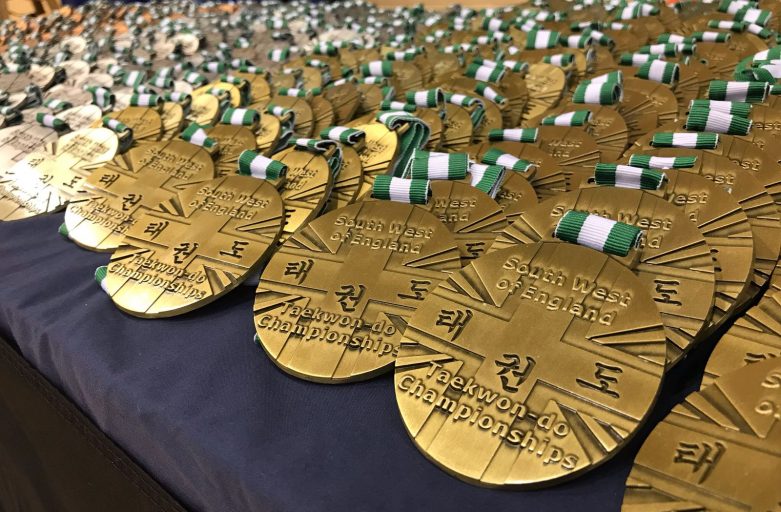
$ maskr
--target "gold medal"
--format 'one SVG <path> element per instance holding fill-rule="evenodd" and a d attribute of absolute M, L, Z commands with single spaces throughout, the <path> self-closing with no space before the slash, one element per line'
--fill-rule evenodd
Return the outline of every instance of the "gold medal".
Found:
<path fill-rule="evenodd" d="M 747 365 L 760 362 L 772 358 L 781 357 L 781 324 L 778 320 L 781 313 L 781 298 L 776 293 L 765 297 L 755 306 L 746 311 L 720 338 L 709 358 L 703 375 L 702 386 L 708 386 L 721 376 L 732 372 Z"/>
<path fill-rule="evenodd" d="M 176 139 L 170 141 L 142 144 L 117 157 L 111 162 L 96 170 L 88 177 L 83 186 L 85 194 L 72 200 L 65 214 L 65 224 L 69 238 L 82 247 L 98 251 L 112 251 L 118 247 L 128 230 L 137 224 L 141 216 L 174 197 L 182 190 L 214 178 L 214 169 L 211 156 L 199 146 Z"/>
<path fill-rule="evenodd" d="M 192 98 L 191 110 L 189 116 L 192 121 L 201 125 L 210 125 L 215 123 L 219 117 L 220 113 L 220 106 L 218 98 L 210 94 L 201 94 Z"/>
<path fill-rule="evenodd" d="M 167 317 L 191 311 L 212 301 L 233 289 L 263 264 L 279 237 L 283 220 L 283 205 L 275 186 L 267 181 L 245 176 L 227 176 L 189 187 L 138 218 L 128 230 L 118 249 L 112 255 L 107 275 L 102 285 L 117 307 L 131 315 L 143 317 Z"/>
<path fill-rule="evenodd" d="M 529 65 L 529 71 L 525 78 L 526 85 L 529 95 L 529 100 L 523 113 L 523 120 L 525 121 L 543 114 L 558 103 L 562 95 L 567 83 L 566 77 L 562 69 L 550 64 L 540 63 Z"/>
<path fill-rule="evenodd" d="M 335 121 L 335 113 L 333 105 L 326 99 L 322 96 L 312 96 L 311 105 L 314 117 L 312 131 L 313 134 L 318 134 L 324 128 L 334 125 Z"/>
<path fill-rule="evenodd" d="M 441 146 L 444 151 L 457 152 L 465 150 L 472 143 L 472 134 L 473 130 L 471 117 L 467 110 L 459 106 L 452 104 L 446 104 L 446 119 L 443 125 L 442 138 L 442 142 Z"/>
<path fill-rule="evenodd" d="M 372 189 L 371 188 L 373 184 L 373 176 L 379 174 L 385 174 L 396 155 L 398 144 L 398 136 L 395 131 L 391 130 L 381 123 L 377 122 L 373 122 L 368 124 L 356 127 L 365 133 L 365 143 L 363 148 L 358 151 L 362 164 L 364 175 L 364 184 L 358 195 L 362 196 Z"/>
<path fill-rule="evenodd" d="M 498 236 L 491 250 L 499 250 L 515 244 L 525 244 L 552 240 L 555 225 L 567 210 L 581 210 L 634 225 L 647 231 L 644 243 L 636 254 L 617 259 L 632 270 L 638 276 L 660 311 L 669 342 L 668 355 L 670 364 L 677 362 L 692 345 L 700 331 L 709 325 L 714 302 L 715 282 L 715 270 L 709 247 L 701 233 L 682 210 L 664 200 L 642 191 L 610 187 L 597 187 L 562 194 L 546 201 L 521 215 L 518 220 Z M 655 361 L 663 366 L 666 361 Z"/>
<path fill-rule="evenodd" d="M 310 137 L 314 129 L 314 116 L 312 106 L 306 100 L 297 97 L 283 96 L 273 96 L 269 103 L 282 108 L 289 109 L 295 113 L 295 126 L 294 130 L 297 135 L 304 137 Z"/>
<path fill-rule="evenodd" d="M 643 149 L 644 153 L 660 156 L 696 156 L 696 162 L 694 167 L 682 170 L 699 174 L 710 180 L 730 193 L 738 202 L 742 210 L 746 213 L 752 228 L 754 243 L 754 270 L 753 283 L 746 296 L 746 301 L 754 296 L 765 284 L 773 271 L 781 253 L 781 217 L 772 199 L 760 182 L 749 173 L 729 163 L 725 157 L 700 150 L 677 148 L 662 148 L 658 149 Z"/>
<path fill-rule="evenodd" d="M 264 154 L 272 152 L 278 145 L 282 132 L 282 124 L 279 118 L 273 115 L 261 115 L 260 124 L 256 133 L 256 145 L 258 150 Z"/>
<path fill-rule="evenodd" d="M 601 154 L 595 139 L 579 127 L 557 126 L 540 126 L 538 134 L 537 143 L 540 148 L 556 160 L 566 175 L 568 190 L 576 189 L 593 174 L 594 165 L 601 160 Z"/>
<path fill-rule="evenodd" d="M 103 118 L 103 114 L 100 108 L 94 105 L 84 105 L 66 109 L 56 115 L 57 117 L 65 121 L 71 130 L 80 130 L 94 125 Z"/>
<path fill-rule="evenodd" d="M 637 455 L 631 472 L 627 480 L 622 510 L 629 511 L 654 510 L 698 510 L 729 511 L 748 510 L 765 511 L 776 510 L 781 502 L 781 493 L 775 469 L 781 466 L 781 424 L 778 420 L 778 405 L 781 401 L 781 358 L 775 358 L 745 367 L 721 377 L 711 385 L 687 397 L 685 402 L 676 406 L 664 420 L 654 428 Z"/>
<path fill-rule="evenodd" d="M 623 101 L 617 105 L 617 109 L 624 119 L 629 130 L 629 140 L 631 144 L 639 138 L 655 129 L 659 124 L 659 117 L 658 112 L 649 98 L 645 97 L 640 93 L 625 89 Z"/>
<path fill-rule="evenodd" d="M 286 179 L 280 193 L 284 206 L 285 221 L 279 242 L 283 242 L 296 231 L 319 215 L 325 206 L 334 183 L 334 177 L 328 164 L 327 156 L 292 147 L 272 155 L 273 159 L 284 163 L 287 167 Z"/>
<path fill-rule="evenodd" d="M 175 102 L 164 102 L 162 111 L 161 115 L 160 113 L 162 130 L 161 140 L 170 140 L 177 136 L 181 132 L 185 120 L 182 106 Z"/>
<path fill-rule="evenodd" d="M 378 111 L 381 104 L 384 98 L 381 88 L 373 84 L 358 84 L 356 88 L 360 96 L 360 102 L 357 110 L 355 114 L 356 117 L 361 115 L 372 114 Z"/>
<path fill-rule="evenodd" d="M 340 125 L 344 124 L 350 121 L 356 113 L 360 103 L 361 99 L 359 92 L 354 84 L 348 82 L 337 86 L 328 88 L 323 93 L 324 98 L 332 104 L 334 110 L 335 124 Z"/>
<path fill-rule="evenodd" d="M 538 204 L 537 196 L 534 189 L 529 181 L 523 174 L 511 171 L 506 171 L 502 183 L 495 199 L 501 208 L 510 225 L 524 212 L 532 208 Z"/>
<path fill-rule="evenodd" d="M 350 204 L 357 199 L 363 183 L 363 171 L 360 157 L 356 149 L 348 145 L 342 145 L 341 149 L 342 153 L 342 164 L 340 169 L 336 175 L 335 180 L 324 211 L 327 212 L 341 208 Z"/>
<path fill-rule="evenodd" d="M 8 169 L 21 160 L 28 154 L 33 151 L 41 149 L 45 145 L 53 143 L 58 140 L 58 134 L 54 129 L 36 124 L 24 124 L 6 128 L 0 130 L 0 176 Z"/>
<path fill-rule="evenodd" d="M 526 488 L 543 486 L 588 471 L 612 457 L 638 429 L 654 404 L 661 382 L 663 368 L 647 359 L 665 360 L 664 333 L 658 311 L 639 279 L 607 254 L 566 243 L 542 243 L 516 246 L 481 257 L 431 290 L 411 319 L 402 340 L 394 376 L 396 397 L 404 424 L 417 447 L 438 466 L 461 479 L 481 485 Z"/>
<path fill-rule="evenodd" d="M 212 96 L 211 90 L 221 90 L 228 94 L 230 102 L 230 106 L 236 108 L 242 106 L 242 96 L 239 88 L 229 83 L 220 81 L 216 81 L 198 88 L 197 88 L 192 91 L 192 96 L 195 97 L 204 95 L 208 95 Z"/>
<path fill-rule="evenodd" d="M 287 240 L 270 260 L 261 277 L 254 304 L 255 325 L 260 344 L 276 364 L 286 372 L 305 379 L 328 383 L 363 380 L 388 370 L 394 362 L 407 321 L 429 291 L 450 271 L 460 268 L 458 249 L 452 235 L 433 215 L 411 204 L 368 200 L 328 213 L 312 221 Z"/>
<path fill-rule="evenodd" d="M 136 143 L 143 142 L 152 142 L 159 141 L 163 132 L 162 120 L 159 112 L 151 108 L 134 106 L 130 106 L 117 112 L 111 112 L 106 114 L 109 118 L 117 120 L 124 124 L 133 131 L 133 139 Z M 102 120 L 97 120 L 92 127 L 102 126 Z"/>
<path fill-rule="evenodd" d="M 218 155 L 214 165 L 215 175 L 218 177 L 236 174 L 240 154 L 246 150 L 256 151 L 257 147 L 256 136 L 248 127 L 228 124 L 219 124 L 205 130 L 207 135 L 211 138 L 217 141 Z"/>
<path fill-rule="evenodd" d="M 44 148 L 30 153 L 16 164 L 0 173 L 0 220 L 15 220 L 60 210 L 81 191 L 85 181 L 92 171 L 111 159 L 117 151 L 119 143 L 117 137 L 113 131 L 103 128 L 81 130 L 64 135 L 54 142 L 47 144 Z"/>
<path fill-rule="evenodd" d="M 263 75 L 239 72 L 234 72 L 234 76 L 248 81 L 250 88 L 250 104 L 265 103 L 271 98 L 271 90 L 267 81 Z"/>

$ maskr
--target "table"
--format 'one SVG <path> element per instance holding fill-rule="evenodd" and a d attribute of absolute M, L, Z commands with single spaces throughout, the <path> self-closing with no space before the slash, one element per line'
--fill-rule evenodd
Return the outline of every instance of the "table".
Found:
<path fill-rule="evenodd" d="M 365 510 L 496 510 L 619 510 L 632 460 L 652 424 L 647 425 L 625 450 L 597 470 L 565 484 L 542 490 L 520 492 L 480 488 L 460 481 L 437 468 L 416 449 L 406 433 L 395 404 L 392 381 L 389 375 L 362 383 L 329 386 L 300 381 L 280 371 L 253 341 L 252 288 L 244 286 L 206 307 L 180 317 L 156 320 L 137 319 L 118 311 L 93 279 L 94 268 L 107 263 L 109 255 L 88 252 L 63 239 L 56 231 L 64 216 L 56 214 L 0 224 L 0 335 L 17 344 L 24 357 L 69 398 L 103 431 L 188 509 L 213 511 L 288 510 L 300 511 Z M 697 388 L 710 347 L 704 343 L 668 375 L 651 423 L 658 421 L 689 392 Z"/>

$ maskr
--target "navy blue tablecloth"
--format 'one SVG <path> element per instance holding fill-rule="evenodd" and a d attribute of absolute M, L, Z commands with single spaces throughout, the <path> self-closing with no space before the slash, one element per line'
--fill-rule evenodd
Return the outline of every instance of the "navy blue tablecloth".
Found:
<path fill-rule="evenodd" d="M 17 342 L 24 356 L 188 508 L 212 511 L 286 510 L 290 511 L 473 510 L 619 510 L 630 465 L 650 424 L 619 455 L 595 471 L 568 483 L 542 490 L 522 492 L 479 488 L 453 478 L 426 460 L 409 439 L 396 408 L 390 375 L 367 382 L 334 386 L 311 384 L 291 377 L 279 370 L 253 342 L 252 289 L 244 287 L 197 311 L 173 319 L 141 320 L 118 311 L 93 279 L 94 268 L 108 261 L 108 255 L 88 252 L 61 238 L 57 233 L 62 214 L 0 224 L 0 335 Z M 653 419 L 658 421 L 671 406 L 696 387 L 707 350 L 702 348 L 669 375 Z"/>

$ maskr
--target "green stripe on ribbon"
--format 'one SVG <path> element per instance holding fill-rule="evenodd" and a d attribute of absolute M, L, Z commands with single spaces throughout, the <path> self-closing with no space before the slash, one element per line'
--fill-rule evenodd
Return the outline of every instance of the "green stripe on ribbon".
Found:
<path fill-rule="evenodd" d="M 529 143 L 536 142 L 538 135 L 538 129 L 534 128 L 519 128 L 515 129 L 491 129 L 488 136 L 489 141 L 509 141 Z"/>
<path fill-rule="evenodd" d="M 686 130 L 697 131 L 705 131 L 743 136 L 748 134 L 752 125 L 752 121 L 746 118 L 712 110 L 707 108 L 693 108 L 688 114 L 685 126 Z"/>
<path fill-rule="evenodd" d="M 283 176 L 287 171 L 287 166 L 281 162 L 264 156 L 254 151 L 246 150 L 240 154 L 238 161 L 238 175 L 251 176 L 260 179 L 276 180 Z"/>
<path fill-rule="evenodd" d="M 612 105 L 618 103 L 622 94 L 622 90 L 620 85 L 616 83 L 600 83 L 596 84 L 579 84 L 573 95 L 573 103 L 589 104 Z"/>
<path fill-rule="evenodd" d="M 260 114 L 257 110 L 242 108 L 227 108 L 221 117 L 220 123 L 224 124 L 240 126 L 256 126 L 260 121 Z"/>
<path fill-rule="evenodd" d="M 594 179 L 597 185 L 646 190 L 658 190 L 666 180 L 666 176 L 663 172 L 653 169 L 649 169 L 624 165 L 605 163 L 598 163 L 595 167 Z"/>
<path fill-rule="evenodd" d="M 497 148 L 491 148 L 485 152 L 481 160 L 482 164 L 498 165 L 517 172 L 525 173 L 535 166 L 532 162 L 518 158 Z"/>
<path fill-rule="evenodd" d="M 193 144 L 209 149 L 213 148 L 217 145 L 217 141 L 207 136 L 204 127 L 194 122 L 192 122 L 182 133 L 180 137 L 184 140 Z"/>
<path fill-rule="evenodd" d="M 487 194 L 492 198 L 495 198 L 502 185 L 505 172 L 505 168 L 497 165 L 485 165 L 472 163 L 469 170 L 470 176 L 470 182 L 473 187 Z"/>
<path fill-rule="evenodd" d="M 426 204 L 431 194 L 430 181 L 423 179 L 408 179 L 384 175 L 378 175 L 375 179 L 372 190 L 372 197 L 379 199 L 414 204 Z"/>
<path fill-rule="evenodd" d="M 642 230 L 634 226 L 577 210 L 568 210 L 558 222 L 554 231 L 554 236 L 561 240 L 591 248 L 609 254 L 625 257 L 631 249 L 638 246 L 643 234 Z"/>
<path fill-rule="evenodd" d="M 36 122 L 43 126 L 47 127 L 52 128 L 59 131 L 60 130 L 69 129 L 68 124 L 64 120 L 59 118 L 52 114 L 42 113 L 44 112 L 40 112 L 35 115 Z"/>
<path fill-rule="evenodd" d="M 714 149 L 718 146 L 719 136 L 717 133 L 702 132 L 697 133 L 663 132 L 653 134 L 651 141 L 652 147 L 679 147 L 697 149 Z"/>
<path fill-rule="evenodd" d="M 410 159 L 409 168 L 404 177 L 416 179 L 459 180 L 465 178 L 470 164 L 468 155 L 465 153 L 450 153 L 432 152 L 416 149 L 415 148 Z"/>
<path fill-rule="evenodd" d="M 361 143 L 365 138 L 365 132 L 357 129 L 340 126 L 330 126 L 321 130 L 319 138 L 332 140 L 352 146 Z"/>
<path fill-rule="evenodd" d="M 766 82 L 758 81 L 739 82 L 719 80 L 714 80 L 710 82 L 708 90 L 708 98 L 714 100 L 735 101 L 753 103 L 765 102 L 769 87 Z"/>
<path fill-rule="evenodd" d="M 752 107 L 751 103 L 732 101 L 724 101 L 701 99 L 695 99 L 690 102 L 689 109 L 708 109 L 746 118 L 748 118 L 752 111 Z"/>
<path fill-rule="evenodd" d="M 639 167 L 645 169 L 673 169 L 692 168 L 696 164 L 697 156 L 691 156 L 663 157 L 648 155 L 634 154 L 630 156 L 629 165 L 635 167 Z"/>
<path fill-rule="evenodd" d="M 587 110 L 579 110 L 577 111 L 552 116 L 548 116 L 542 119 L 540 124 L 543 126 L 582 126 L 588 123 L 591 116 L 591 111 Z"/>
<path fill-rule="evenodd" d="M 375 118 L 391 130 L 397 130 L 404 126 L 409 126 L 399 137 L 399 152 L 396 158 L 392 163 L 390 167 L 391 174 L 398 176 L 404 173 L 410 158 L 414 150 L 423 148 L 430 138 L 430 129 L 428 125 L 415 116 L 405 112 L 393 111 L 381 111 L 376 114 Z"/>

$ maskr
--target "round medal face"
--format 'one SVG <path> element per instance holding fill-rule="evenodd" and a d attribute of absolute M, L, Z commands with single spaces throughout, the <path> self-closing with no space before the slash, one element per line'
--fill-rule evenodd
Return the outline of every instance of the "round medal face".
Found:
<path fill-rule="evenodd" d="M 234 85 L 224 82 L 213 82 L 193 90 L 192 93 L 193 96 L 212 95 L 210 91 L 213 89 L 219 89 L 223 91 L 226 91 L 230 99 L 231 106 L 236 108 L 242 105 L 242 98 L 240 90 Z"/>
<path fill-rule="evenodd" d="M 164 203 L 186 188 L 214 178 L 214 169 L 210 155 L 200 147 L 181 140 L 172 140 L 139 145 L 94 171 L 86 180 L 83 186 L 85 194 L 71 200 L 65 215 L 65 224 L 70 238 L 80 246 L 96 251 L 112 251 L 119 246 L 126 232 L 139 221 L 140 217 Z"/>
<path fill-rule="evenodd" d="M 772 358 L 781 357 L 781 324 L 777 321 L 781 314 L 781 298 L 774 294 L 765 297 L 755 306 L 746 311 L 720 338 L 709 358 L 703 375 L 702 386 L 708 386 L 723 375 L 730 373 L 745 366 Z"/>
<path fill-rule="evenodd" d="M 464 108 L 451 104 L 446 104 L 446 120 L 443 124 L 442 141 L 442 149 L 446 151 L 459 152 L 464 150 L 472 143 L 472 121 L 470 115 Z"/>
<path fill-rule="evenodd" d="M 111 257 L 106 278 L 102 284 L 117 307 L 131 315 L 143 317 L 168 317 L 194 310 L 229 292 L 263 264 L 278 240 L 283 220 L 283 206 L 277 190 L 271 183 L 247 176 L 227 176 L 189 187 L 140 217 L 128 230 L 120 246 Z"/>
<path fill-rule="evenodd" d="M 111 118 L 120 121 L 133 131 L 133 140 L 136 142 L 152 142 L 159 141 L 163 132 L 162 120 L 160 114 L 151 108 L 130 106 L 119 111 L 107 113 L 106 115 Z M 94 125 L 101 125 L 102 120 L 98 120 Z"/>
<path fill-rule="evenodd" d="M 326 99 L 321 96 L 314 96 L 311 101 L 311 106 L 314 116 L 312 132 L 316 137 L 323 129 L 334 125 L 335 119 L 335 113 L 332 104 Z"/>
<path fill-rule="evenodd" d="M 496 129 L 502 129 L 503 125 L 503 122 L 500 108 L 494 103 L 489 100 L 484 102 L 485 113 L 481 124 L 473 130 L 473 139 L 475 143 L 483 142 L 488 140 L 488 136 L 491 130 Z M 469 93 L 469 91 L 464 91 L 464 93 Z"/>
<path fill-rule="evenodd" d="M 431 180 L 431 197 L 426 205 L 418 205 L 435 215 L 453 233 L 459 248 L 462 266 L 470 261 L 483 255 L 492 244 L 496 238 L 509 224 L 500 206 L 490 196 L 467 183 L 444 180 Z"/>
<path fill-rule="evenodd" d="M 637 92 L 630 90 L 624 90 L 624 100 L 617 105 L 617 109 L 626 122 L 629 130 L 629 141 L 632 143 L 639 138 L 655 129 L 659 124 L 659 119 L 658 112 L 650 99 Z"/>
<path fill-rule="evenodd" d="M 238 160 L 241 153 L 246 150 L 250 150 L 254 151 L 257 149 L 256 136 L 249 128 L 242 126 L 220 124 L 206 130 L 207 135 L 217 141 L 219 153 L 215 163 L 216 176 L 224 176 L 236 174 L 238 169 Z"/>
<path fill-rule="evenodd" d="M 161 118 L 162 131 L 161 140 L 170 140 L 180 134 L 184 120 L 184 112 L 181 106 L 174 102 L 164 102 Z"/>
<path fill-rule="evenodd" d="M 510 247 L 478 259 L 434 288 L 417 309 L 403 336 L 395 368 L 395 392 L 402 419 L 416 446 L 433 462 L 458 478 L 481 485 L 526 488 L 549 485 L 592 469 L 612 457 L 636 431 L 652 408 L 661 384 L 663 368 L 647 359 L 664 359 L 666 349 L 660 315 L 642 283 L 628 269 L 603 253 L 570 244 L 541 243 Z"/>
<path fill-rule="evenodd" d="M 323 93 L 324 98 L 328 100 L 333 106 L 336 124 L 341 125 L 351 120 L 357 111 L 360 103 L 360 95 L 355 85 L 350 82 L 326 89 Z"/>
<path fill-rule="evenodd" d="M 55 211 L 61 209 L 82 190 L 84 182 L 93 170 L 113 158 L 118 148 L 118 139 L 113 131 L 103 128 L 81 130 L 64 135 L 54 142 L 47 144 L 45 148 L 33 152 L 0 174 L 0 220 L 15 220 Z"/>
<path fill-rule="evenodd" d="M 449 230 L 427 211 L 408 204 L 380 201 L 369 201 L 354 204 L 328 213 L 310 222 L 285 242 L 270 260 L 261 277 L 254 304 L 255 325 L 260 344 L 276 364 L 286 372 L 310 380 L 327 383 L 363 380 L 388 370 L 395 359 L 406 323 L 426 295 L 448 272 L 460 268 L 458 248 Z"/>
<path fill-rule="evenodd" d="M 668 350 L 669 363 L 676 363 L 694 343 L 699 332 L 709 325 L 714 302 L 715 282 L 715 270 L 709 247 L 703 236 L 682 210 L 660 198 L 642 191 L 610 187 L 599 187 L 566 193 L 543 202 L 520 216 L 517 221 L 498 236 L 491 250 L 500 250 L 514 244 L 534 243 L 538 241 L 555 241 L 553 234 L 556 224 L 564 213 L 571 209 L 585 211 L 640 227 L 646 232 L 642 247 L 623 258 L 613 257 L 630 268 L 638 276 L 660 311 L 670 346 Z M 654 361 L 663 366 L 665 360 Z"/>
<path fill-rule="evenodd" d="M 754 268 L 753 283 L 748 293 L 747 300 L 755 295 L 768 280 L 774 270 L 781 251 L 781 218 L 775 204 L 765 188 L 749 173 L 731 164 L 726 158 L 706 151 L 675 148 L 663 148 L 661 149 L 644 149 L 643 153 L 661 156 L 696 156 L 697 160 L 694 167 L 681 170 L 702 175 L 731 194 L 746 214 L 751 224 L 754 242 Z"/>
<path fill-rule="evenodd" d="M 367 175 L 385 174 L 392 161 L 395 157 L 398 145 L 398 137 L 395 131 L 390 130 L 384 125 L 378 122 L 374 122 L 356 127 L 356 128 L 365 132 L 365 143 L 363 148 L 359 152 L 359 156 L 361 160 L 364 172 Z M 373 185 L 373 179 L 369 185 Z"/>
<path fill-rule="evenodd" d="M 569 189 L 579 188 L 580 184 L 592 176 L 594 167 L 601 159 L 599 148 L 594 138 L 579 127 L 551 126 L 543 126 L 539 128 L 537 143 L 540 148 L 554 158 L 564 170 L 566 176 Z"/>
<path fill-rule="evenodd" d="M 269 85 L 265 78 L 261 75 L 250 74 L 250 73 L 237 72 L 233 74 L 238 78 L 242 78 L 248 81 L 250 86 L 250 104 L 268 101 L 271 95 L 271 90 Z"/>
<path fill-rule="evenodd" d="M 102 119 L 103 114 L 100 108 L 95 105 L 83 105 L 65 109 L 56 116 L 65 121 L 72 130 L 79 130 L 90 127 Z"/>
<path fill-rule="evenodd" d="M 356 88 L 360 96 L 360 101 L 359 106 L 355 115 L 357 116 L 365 114 L 377 112 L 381 103 L 384 99 L 382 91 L 377 85 L 369 84 L 357 84 Z"/>
<path fill-rule="evenodd" d="M 325 206 L 334 182 L 334 178 L 325 157 L 316 153 L 290 148 L 271 156 L 272 158 L 285 164 L 287 168 L 284 184 L 280 192 L 284 205 L 285 221 L 280 241 L 284 241 L 297 230 L 319 215 Z"/>
<path fill-rule="evenodd" d="M 42 89 L 45 89 L 52 85 L 55 77 L 55 69 L 50 66 L 43 66 L 33 65 L 28 73 L 30 80 L 36 85 Z M 67 62 L 82 62 L 87 68 L 87 74 L 89 71 L 89 67 L 84 61 L 64 61 Z"/>
<path fill-rule="evenodd" d="M 220 113 L 220 109 L 219 100 L 214 96 L 210 94 L 200 94 L 202 95 L 193 96 L 191 106 L 191 111 L 189 115 L 190 119 L 194 122 L 201 125 L 207 125 L 214 124 L 218 118 Z"/>
<path fill-rule="evenodd" d="M 74 107 L 81 106 L 88 106 L 92 101 L 90 93 L 79 88 L 60 84 L 58 84 L 49 89 L 43 96 L 47 99 L 54 98 L 70 102 Z"/>
<path fill-rule="evenodd" d="M 715 264 L 715 298 L 712 322 L 712 328 L 726 319 L 745 299 L 753 274 L 754 250 L 753 236 L 749 220 L 734 197 L 705 177 L 689 172 L 668 169 L 664 171 L 667 178 L 666 184 L 658 191 L 651 190 L 647 192 L 661 197 L 670 203 L 682 209 L 703 235 L 711 251 Z"/>
<path fill-rule="evenodd" d="M 7 74 L 0 74 L 0 90 L 7 92 L 10 94 L 18 93 L 22 93 L 26 87 L 32 83 L 31 79 L 25 73 L 9 73 Z"/>
<path fill-rule="evenodd" d="M 563 70 L 553 65 L 542 63 L 530 64 L 525 80 L 529 96 L 528 102 L 523 113 L 523 117 L 524 121 L 541 115 L 557 104 L 561 97 L 567 82 L 566 77 Z"/>
<path fill-rule="evenodd" d="M 506 171 L 500 188 L 495 199 L 506 217 L 509 224 L 513 223 L 522 213 L 532 208 L 538 204 L 538 200 L 534 189 L 530 183 L 523 174 L 510 171 Z"/>
<path fill-rule="evenodd" d="M 257 149 L 265 155 L 272 151 L 277 145 L 282 134 L 282 125 L 279 119 L 272 115 L 261 115 L 260 124 L 256 136 L 256 143 Z"/>
<path fill-rule="evenodd" d="M 677 405 L 663 421 L 654 428 L 638 453 L 627 481 L 622 510 L 702 510 L 725 511 L 748 510 L 774 511 L 781 502 L 781 494 L 776 469 L 781 466 L 781 424 L 778 420 L 778 409 L 781 402 L 781 358 L 774 358 L 745 367 L 721 377 L 711 385 L 688 396 L 684 403 Z"/>
<path fill-rule="evenodd" d="M 83 61 L 74 60 L 70 61 L 66 61 L 60 64 L 60 65 L 64 70 L 66 74 L 65 84 L 76 87 L 80 87 L 85 84 L 90 73 L 90 68 L 89 64 Z"/>
<path fill-rule="evenodd" d="M 351 146 L 342 145 L 342 165 L 336 177 L 324 211 L 332 211 L 347 206 L 357 199 L 363 183 L 363 171 L 360 157 L 357 151 Z"/>
<path fill-rule="evenodd" d="M 24 124 L 6 128 L 0 130 L 0 176 L 8 169 L 21 160 L 28 154 L 36 150 L 42 149 L 44 145 L 55 142 L 58 138 L 57 132 L 50 128 L 42 126 L 37 124 Z"/>
<path fill-rule="evenodd" d="M 295 113 L 295 133 L 303 137 L 309 137 L 313 134 L 314 120 L 314 116 L 312 107 L 308 102 L 301 98 L 286 96 L 274 96 L 268 103 L 291 110 Z"/>

